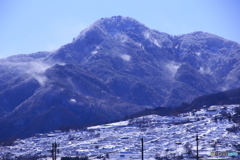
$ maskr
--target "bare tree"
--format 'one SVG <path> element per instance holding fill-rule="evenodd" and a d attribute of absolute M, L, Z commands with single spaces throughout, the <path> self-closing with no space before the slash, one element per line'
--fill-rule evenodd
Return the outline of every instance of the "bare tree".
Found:
<path fill-rule="evenodd" d="M 192 147 L 192 143 L 191 145 L 188 141 L 185 145 L 184 143 L 184 148 L 186 153 L 189 157 L 193 155 Z"/>

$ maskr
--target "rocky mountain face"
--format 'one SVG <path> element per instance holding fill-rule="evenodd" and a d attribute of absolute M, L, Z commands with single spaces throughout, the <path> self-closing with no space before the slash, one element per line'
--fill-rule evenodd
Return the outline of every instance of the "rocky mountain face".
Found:
<path fill-rule="evenodd" d="M 117 16 L 109 18 L 102 18 L 84 30 L 71 42 L 52 52 L 41 52 L 25 55 L 12 56 L 5 59 L 0 59 L 0 135 L 1 139 L 8 138 L 14 136 L 25 137 L 66 127 L 77 127 L 114 121 L 146 108 L 154 108 L 158 106 L 176 106 L 184 102 L 189 102 L 199 96 L 239 87 L 240 71 L 240 44 L 225 39 L 209 33 L 201 32 L 196 32 L 178 36 L 174 36 L 151 29 L 131 18 Z"/>

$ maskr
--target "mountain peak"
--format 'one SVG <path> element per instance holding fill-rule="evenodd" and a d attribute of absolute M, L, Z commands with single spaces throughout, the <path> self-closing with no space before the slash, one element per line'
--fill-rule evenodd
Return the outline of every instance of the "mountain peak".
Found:
<path fill-rule="evenodd" d="M 124 23 L 124 24 L 126 23 L 130 24 L 129 23 L 132 25 L 134 24 L 138 24 L 145 25 L 143 24 L 142 24 L 138 21 L 133 18 L 129 17 L 117 16 L 113 16 L 111 17 L 101 18 L 101 19 L 96 22 L 98 22 L 107 24 L 111 23 L 115 24 Z"/>
<path fill-rule="evenodd" d="M 134 19 L 130 17 L 117 16 L 114 16 L 110 17 L 102 18 L 98 20 L 94 23 L 93 22 L 93 26 L 96 25 L 104 25 L 106 27 L 112 27 L 117 28 L 123 25 L 126 25 L 128 27 L 132 26 L 133 27 L 137 25 L 145 26 L 145 25 Z"/>
<path fill-rule="evenodd" d="M 145 25 L 134 19 L 129 17 L 117 16 L 114 16 L 110 17 L 102 18 L 93 23 L 92 25 L 80 32 L 80 34 L 73 40 L 75 41 L 83 36 L 86 36 L 86 34 L 93 31 L 97 31 L 98 33 L 107 34 L 115 34 L 119 32 L 134 31 L 138 32 L 149 28 L 145 26 Z"/>

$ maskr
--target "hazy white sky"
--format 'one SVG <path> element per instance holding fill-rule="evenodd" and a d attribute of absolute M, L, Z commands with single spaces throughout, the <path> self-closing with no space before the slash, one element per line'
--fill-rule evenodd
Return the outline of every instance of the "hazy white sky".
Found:
<path fill-rule="evenodd" d="M 202 31 L 212 33 L 233 41 L 240 43 L 240 0 L 33 0 L 0 0 L 0 59 L 12 55 L 33 53 L 39 51 L 49 51 L 54 50 L 67 43 L 71 42 L 73 37 L 75 37 L 84 29 L 102 17 L 109 17 L 119 15 L 131 17 L 139 21 L 149 27 L 173 35 L 178 35 L 198 31 Z"/>

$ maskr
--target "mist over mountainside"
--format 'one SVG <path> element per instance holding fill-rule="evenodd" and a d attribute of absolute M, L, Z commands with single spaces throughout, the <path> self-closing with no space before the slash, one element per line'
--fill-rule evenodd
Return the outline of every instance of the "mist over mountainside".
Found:
<path fill-rule="evenodd" d="M 209 33 L 201 32 L 196 32 L 178 36 L 174 36 L 151 29 L 137 21 L 128 17 L 115 16 L 110 18 L 102 18 L 84 30 L 71 42 L 52 52 L 40 52 L 31 54 L 11 56 L 5 59 L 0 59 L 0 125 L 1 129 L 0 134 L 1 139 L 14 136 L 25 137 L 38 133 L 46 132 L 67 127 L 78 127 L 93 124 L 105 123 L 122 119 L 123 117 L 148 108 L 154 108 L 160 106 L 177 106 L 183 102 L 189 102 L 199 96 L 239 87 L 240 67 L 240 44 L 225 39 Z"/>

